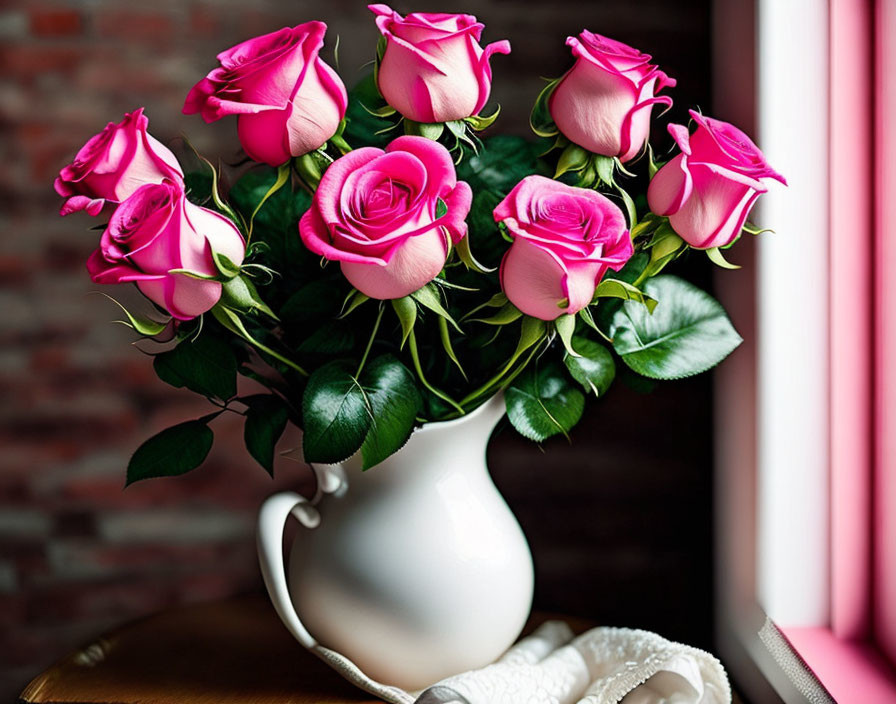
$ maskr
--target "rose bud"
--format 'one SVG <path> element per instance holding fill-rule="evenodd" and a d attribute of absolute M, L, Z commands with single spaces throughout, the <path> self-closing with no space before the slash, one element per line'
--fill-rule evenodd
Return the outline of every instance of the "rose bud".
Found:
<path fill-rule="evenodd" d="M 109 123 L 104 130 L 90 139 L 78 152 L 72 163 L 62 169 L 54 184 L 57 193 L 66 198 L 60 212 L 62 216 L 85 209 L 92 216 L 98 215 L 106 203 L 118 204 L 146 183 L 158 183 L 167 178 L 179 183 L 183 183 L 183 173 L 174 154 L 147 132 L 148 119 L 141 108 L 125 115 L 120 124 Z"/>
<path fill-rule="evenodd" d="M 553 320 L 564 314 L 575 314 L 591 303 L 597 284 L 609 268 L 619 270 L 634 253 L 623 212 L 609 199 L 593 190 L 570 186 L 538 175 L 530 175 L 520 181 L 494 211 L 495 220 L 504 225 L 514 241 L 502 260 L 500 271 L 501 286 L 510 301 L 523 313 L 544 320 Z"/>
<path fill-rule="evenodd" d="M 647 195 L 650 209 L 656 214 L 667 216 L 673 229 L 692 247 L 699 249 L 723 247 L 733 242 L 740 234 L 749 212 L 759 195 L 768 190 L 761 180 L 769 177 L 786 185 L 786 180 L 768 165 L 763 154 L 745 134 L 731 124 L 690 111 L 697 124 L 696 132 L 690 136 L 686 126 L 671 124 L 667 127 L 682 152 L 658 170 L 650 182 Z"/>
<path fill-rule="evenodd" d="M 347 92 L 339 76 L 319 58 L 327 24 L 313 21 L 251 39 L 217 55 L 220 65 L 192 88 L 186 99 L 183 110 L 186 115 L 199 112 L 207 124 L 228 115 L 239 115 L 238 134 L 243 148 L 252 160 L 278 166 L 289 160 L 291 156 L 299 156 L 321 148 L 336 132 L 347 108 Z"/>
<path fill-rule="evenodd" d="M 510 54 L 510 44 L 505 39 L 482 47 L 479 43 L 484 25 L 471 15 L 439 13 L 412 13 L 404 17 L 382 3 L 367 6 L 377 15 L 376 23 L 387 43 L 377 75 L 378 88 L 386 102 L 405 117 L 416 122 L 431 123 L 459 120 L 478 114 L 487 102 L 491 88 L 492 73 L 489 61 L 493 53 Z"/>
<path fill-rule="evenodd" d="M 180 185 L 167 180 L 163 183 L 144 185 L 117 207 L 101 238 L 100 247 L 88 258 L 87 267 L 93 282 L 104 284 L 135 282 L 140 291 L 178 320 L 189 320 L 211 309 L 222 296 L 222 283 L 215 281 L 195 278 L 183 273 L 171 273 L 175 269 L 186 269 L 201 275 L 215 276 L 219 273 L 212 256 L 212 251 L 224 255 L 237 265 L 242 263 L 245 253 L 245 246 L 242 236 L 230 220 L 217 213 L 190 203 Z"/>
<path fill-rule="evenodd" d="M 664 88 L 674 86 L 676 82 L 650 62 L 650 56 L 622 43 L 585 30 L 577 38 L 568 36 L 566 44 L 571 47 L 576 63 L 560 80 L 549 98 L 548 108 L 554 122 L 561 133 L 573 142 L 593 153 L 614 157 L 626 162 L 637 156 L 648 139 L 652 107 L 656 104 L 672 105 L 671 97 L 655 95 Z"/>
<path fill-rule="evenodd" d="M 311 207 L 301 219 L 299 226 L 301 239 L 310 250 L 330 260 L 339 261 L 344 275 L 354 287 L 371 298 L 383 299 L 401 298 L 419 289 L 437 276 L 444 266 L 449 249 L 449 240 L 458 243 L 467 233 L 465 219 L 472 203 L 472 191 L 466 183 L 457 181 L 454 165 L 447 149 L 436 142 L 421 137 L 403 136 L 394 140 L 383 150 L 371 147 L 359 148 L 340 158 L 328 167 L 315 194 Z"/>

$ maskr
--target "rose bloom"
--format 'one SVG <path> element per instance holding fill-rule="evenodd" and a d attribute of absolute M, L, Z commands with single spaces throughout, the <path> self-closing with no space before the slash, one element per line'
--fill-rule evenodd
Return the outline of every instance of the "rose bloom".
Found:
<path fill-rule="evenodd" d="M 472 203 L 472 191 L 465 182 L 458 182 L 450 154 L 442 145 L 422 137 L 404 136 L 395 139 L 383 150 L 371 147 L 357 149 L 342 157 L 328 167 L 315 194 L 311 207 L 301 219 L 299 226 L 301 239 L 310 250 L 331 260 L 340 262 L 343 273 L 353 286 L 369 297 L 379 299 L 401 298 L 417 290 L 437 276 L 444 266 L 449 249 L 449 241 L 459 242 L 467 233 L 465 219 Z"/>
<path fill-rule="evenodd" d="M 189 320 L 211 309 L 221 297 L 222 286 L 221 282 L 194 278 L 182 273 L 169 273 L 173 269 L 187 269 L 203 275 L 215 276 L 219 273 L 212 257 L 213 251 L 227 257 L 237 265 L 242 263 L 245 253 L 244 241 L 236 227 L 224 216 L 193 204 L 187 200 L 180 185 L 167 180 L 160 184 L 148 184 L 141 187 L 117 208 L 101 238 L 100 247 L 88 258 L 87 267 L 94 282 L 104 284 L 135 282 L 141 292 L 177 319 Z"/>
<path fill-rule="evenodd" d="M 676 86 L 676 81 L 650 63 L 651 57 L 629 46 L 586 30 L 577 38 L 568 36 L 567 45 L 571 47 L 576 63 L 563 77 L 552 92 L 548 104 L 550 114 L 559 131 L 573 142 L 593 153 L 620 158 L 624 163 L 637 156 L 649 137 L 650 119 L 653 106 L 657 104 L 672 106 L 671 97 L 656 95 L 662 88 Z"/>
<path fill-rule="evenodd" d="M 217 55 L 220 65 L 192 88 L 186 99 L 183 110 L 186 115 L 199 112 L 207 124 L 228 115 L 239 115 L 238 132 L 241 144 L 252 160 L 278 166 L 290 159 L 318 149 L 334 135 L 347 109 L 347 93 L 341 79 L 319 56 L 326 30 L 326 23 L 313 21 L 251 39 Z"/>
<path fill-rule="evenodd" d="M 523 178 L 494 210 L 495 221 L 504 224 L 514 241 L 502 260 L 500 275 L 502 289 L 512 303 L 523 313 L 544 320 L 553 320 L 564 314 L 574 314 L 591 303 L 597 284 L 609 268 L 619 270 L 634 253 L 623 213 L 611 200 L 593 190 L 575 187 L 537 175 Z"/>
<path fill-rule="evenodd" d="M 368 6 L 377 15 L 376 24 L 388 43 L 377 74 L 378 87 L 386 102 L 407 118 L 424 124 L 457 120 L 479 114 L 490 95 L 492 75 L 489 58 L 495 53 L 510 54 L 510 43 L 504 40 L 482 47 L 479 43 L 484 25 L 471 15 L 439 13 L 412 13 L 404 17 L 382 3 Z"/>
<path fill-rule="evenodd" d="M 655 214 L 667 216 L 673 229 L 691 246 L 700 250 L 727 246 L 739 236 L 750 210 L 758 197 L 767 190 L 761 179 L 772 178 L 786 185 L 786 180 L 768 165 L 763 154 L 745 134 L 731 124 L 690 111 L 697 125 L 696 133 L 689 135 L 686 126 L 671 124 L 667 128 L 682 151 L 655 174 L 648 187 L 648 204 Z"/>
<path fill-rule="evenodd" d="M 60 212 L 62 216 L 85 209 L 92 216 L 98 215 L 106 203 L 120 203 L 141 186 L 148 183 L 158 183 L 167 178 L 179 183 L 183 183 L 183 173 L 173 153 L 147 132 L 148 119 L 140 108 L 125 115 L 121 122 L 108 124 L 104 130 L 90 139 L 78 152 L 72 163 L 62 169 L 54 184 L 57 193 L 66 198 Z"/>

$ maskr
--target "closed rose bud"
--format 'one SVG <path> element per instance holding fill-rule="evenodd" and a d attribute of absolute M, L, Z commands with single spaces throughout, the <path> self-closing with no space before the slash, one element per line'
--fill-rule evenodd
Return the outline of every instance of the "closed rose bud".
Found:
<path fill-rule="evenodd" d="M 454 165 L 447 148 L 423 137 L 403 136 L 394 140 L 383 150 L 371 147 L 357 149 L 342 157 L 328 167 L 315 194 L 311 207 L 301 219 L 299 227 L 301 239 L 310 250 L 331 260 L 340 262 L 343 273 L 352 285 L 367 296 L 378 299 L 397 299 L 414 292 L 435 278 L 444 267 L 450 242 L 459 242 L 467 233 L 465 219 L 472 203 L 472 192 L 466 183 L 457 181 Z"/>
<path fill-rule="evenodd" d="M 98 215 L 106 203 L 116 204 L 124 200 L 140 187 L 148 183 L 159 183 L 166 178 L 179 183 L 183 183 L 183 173 L 173 153 L 147 132 L 148 120 L 140 108 L 128 114 L 118 123 L 109 123 L 103 131 L 93 137 L 80 149 L 72 163 L 62 169 L 54 184 L 57 193 L 66 198 L 59 214 L 63 215 L 82 210 L 93 216 Z"/>
<path fill-rule="evenodd" d="M 217 55 L 220 65 L 193 87 L 185 100 L 184 114 L 200 113 L 207 123 L 229 115 L 239 115 L 238 134 L 243 148 L 252 160 L 278 166 L 290 159 L 318 149 L 336 133 L 347 107 L 347 94 L 341 79 L 319 56 L 326 30 L 325 23 L 315 21 L 284 29 L 246 41 Z"/>
<path fill-rule="evenodd" d="M 495 220 L 504 224 L 514 241 L 502 261 L 500 272 L 502 289 L 510 301 L 523 313 L 544 320 L 553 320 L 564 314 L 573 314 L 590 304 L 598 283 L 609 268 L 619 270 L 633 254 L 633 248 L 622 211 L 609 199 L 593 190 L 575 187 L 537 175 L 525 177 L 494 210 Z"/>
<path fill-rule="evenodd" d="M 454 121 L 479 114 L 490 95 L 492 74 L 489 58 L 495 53 L 510 54 L 510 43 L 505 40 L 482 47 L 479 43 L 484 25 L 471 15 L 440 13 L 412 13 L 404 17 L 382 3 L 368 6 L 377 16 L 376 22 L 387 43 L 377 76 L 378 87 L 386 102 L 408 119 L 423 123 Z"/>
<path fill-rule="evenodd" d="M 744 133 L 731 124 L 690 111 L 697 125 L 695 133 L 690 136 L 685 126 L 670 124 L 668 129 L 682 151 L 655 174 L 648 187 L 648 204 L 655 214 L 667 216 L 673 229 L 692 247 L 700 250 L 727 246 L 739 236 L 750 210 L 760 195 L 768 190 L 762 179 L 772 178 L 786 185 L 785 179 L 768 165 L 763 154 Z"/>
<path fill-rule="evenodd" d="M 573 142 L 593 153 L 618 158 L 624 163 L 636 157 L 648 139 L 652 109 L 655 104 L 672 105 L 671 97 L 655 95 L 664 88 L 674 86 L 677 82 L 650 63 L 651 57 L 625 44 L 585 30 L 577 37 L 568 37 L 567 43 L 576 59 L 575 65 L 562 77 L 549 98 L 548 106 L 552 119 L 561 133 Z"/>
<path fill-rule="evenodd" d="M 88 258 L 87 267 L 94 282 L 104 284 L 134 282 L 143 294 L 180 320 L 189 320 L 211 309 L 222 296 L 221 282 L 196 278 L 183 273 L 170 273 L 175 269 L 186 269 L 201 275 L 215 276 L 219 273 L 212 256 L 212 252 L 224 255 L 237 265 L 242 263 L 245 253 L 244 241 L 236 227 L 222 215 L 195 205 L 186 200 L 181 185 L 169 181 L 142 186 L 116 209 L 101 239 L 100 247 Z"/>

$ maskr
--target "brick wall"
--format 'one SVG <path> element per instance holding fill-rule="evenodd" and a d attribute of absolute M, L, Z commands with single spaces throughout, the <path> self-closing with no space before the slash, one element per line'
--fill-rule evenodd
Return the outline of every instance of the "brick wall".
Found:
<path fill-rule="evenodd" d="M 204 404 L 159 382 L 123 327 L 110 324 L 116 309 L 92 291 L 83 263 L 97 240 L 87 217 L 58 218 L 52 179 L 90 134 L 144 104 L 155 136 L 175 145 L 182 131 L 208 156 L 230 158 L 237 148 L 233 120 L 209 126 L 179 113 L 187 89 L 213 66 L 214 54 L 244 38 L 312 18 L 324 18 L 341 37 L 340 70 L 347 84 L 372 53 L 377 34 L 363 3 L 334 0 L 307 2 L 159 0 L 141 5 L 105 0 L 26 2 L 7 0 L 0 8 L 0 234 L 0 670 L 0 697 L 11 696 L 34 674 L 70 648 L 112 624 L 177 603 L 213 598 L 257 587 L 252 534 L 254 511 L 265 494 L 303 482 L 300 465 L 284 463 L 274 482 L 237 447 L 220 442 L 206 466 L 188 477 L 138 484 L 123 492 L 124 469 L 130 452 L 151 433 L 205 408 Z M 710 582 L 710 475 L 708 434 L 709 399 L 707 379 L 669 385 L 648 400 L 619 388 L 605 404 L 592 406 L 572 442 L 548 442 L 544 452 L 504 431 L 489 453 L 496 478 L 532 540 L 538 567 L 538 602 L 542 606 L 663 630 L 671 635 L 703 642 L 708 638 Z M 708 104 L 708 3 L 551 0 L 550 4 L 507 0 L 462 3 L 444 0 L 419 9 L 473 10 L 487 23 L 487 39 L 511 38 L 514 54 L 495 58 L 495 97 L 503 104 L 502 128 L 523 133 L 530 103 L 542 86 L 539 76 L 558 76 L 569 62 L 562 39 L 585 25 L 651 51 L 679 82 L 675 115 L 682 116 L 688 104 Z M 223 416 L 215 425 L 219 437 L 239 437 L 240 429 Z M 660 436 L 665 444 L 636 442 L 636 430 Z"/>

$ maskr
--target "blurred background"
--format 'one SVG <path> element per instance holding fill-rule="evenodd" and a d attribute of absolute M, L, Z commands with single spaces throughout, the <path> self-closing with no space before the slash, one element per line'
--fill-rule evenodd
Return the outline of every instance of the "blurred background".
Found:
<path fill-rule="evenodd" d="M 238 421 L 222 416 L 215 424 L 217 444 L 205 465 L 186 477 L 143 482 L 123 490 L 128 455 L 149 435 L 205 410 L 205 401 L 166 386 L 154 376 L 149 359 L 132 346 L 130 330 L 111 323 L 119 314 L 88 279 L 83 263 L 99 239 L 93 221 L 82 214 L 60 219 L 52 180 L 88 138 L 135 107 L 145 106 L 152 134 L 181 153 L 183 133 L 208 158 L 234 161 L 238 152 L 234 118 L 209 125 L 180 113 L 186 91 L 215 65 L 215 54 L 246 38 L 316 18 L 330 24 L 325 59 L 332 63 L 336 35 L 340 37 L 338 70 L 349 87 L 360 77 L 359 68 L 373 57 L 378 32 L 364 3 L 341 1 L 156 0 L 141 7 L 110 0 L 6 2 L 0 6 L 0 130 L 0 591 L 0 698 L 9 699 L 50 662 L 111 626 L 177 604 L 219 598 L 261 587 L 254 551 L 254 514 L 265 495 L 307 481 L 301 464 L 284 462 L 273 481 L 244 453 Z M 539 448 L 503 426 L 490 444 L 489 461 L 495 480 L 529 537 L 537 569 L 536 608 L 590 617 L 602 623 L 647 628 L 702 647 L 712 647 L 712 553 L 711 378 L 705 377 L 662 385 L 648 396 L 617 382 L 604 401 L 590 404 L 570 443 L 558 438 Z M 687 107 L 710 106 L 710 9 L 707 1 L 624 0 L 527 2 L 511 1 L 402 3 L 395 9 L 473 12 L 486 24 L 484 40 L 511 39 L 513 54 L 495 57 L 493 100 L 503 106 L 496 130 L 526 135 L 529 110 L 546 77 L 560 76 L 572 63 L 564 39 L 586 27 L 647 51 L 677 81 L 671 119 L 687 123 Z M 709 286 L 707 269 L 701 260 L 684 263 L 702 286 Z"/>

